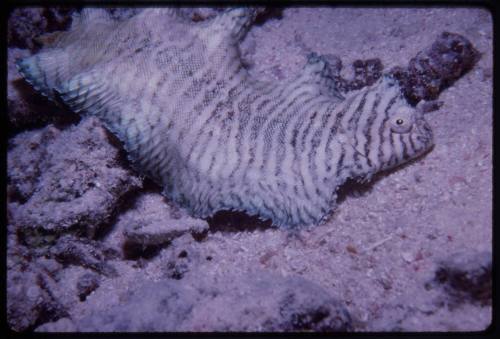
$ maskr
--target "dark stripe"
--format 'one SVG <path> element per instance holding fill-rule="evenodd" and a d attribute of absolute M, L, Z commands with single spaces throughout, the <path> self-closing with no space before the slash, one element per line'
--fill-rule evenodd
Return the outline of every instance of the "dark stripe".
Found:
<path fill-rule="evenodd" d="M 344 160 L 345 156 L 345 150 L 343 145 L 339 143 L 339 145 L 341 149 L 341 154 L 337 163 L 335 178 L 339 178 L 341 173 Z"/>
<path fill-rule="evenodd" d="M 364 111 L 363 110 L 364 106 L 366 102 L 366 98 L 369 93 L 371 93 L 372 92 L 368 90 L 364 92 L 361 100 L 352 116 L 348 121 L 347 128 L 349 130 L 353 130 L 353 131 L 357 130 L 358 123 L 361 116 Z"/>
<path fill-rule="evenodd" d="M 279 127 L 281 127 L 277 136 L 276 159 L 275 169 L 274 170 L 275 176 L 280 176 L 282 168 L 282 164 L 286 155 L 286 152 L 288 148 L 288 145 L 286 141 L 287 137 L 286 133 L 288 126 L 296 115 L 298 118 L 303 123 L 305 120 L 301 115 L 305 113 L 301 110 L 297 111 L 291 109 L 284 124 Z M 292 132 L 292 138 L 291 145 L 293 149 L 295 146 L 298 131 L 294 130 Z M 302 102 L 302 109 L 306 108 L 309 103 L 315 99 L 313 96 Z"/>
<path fill-rule="evenodd" d="M 395 151 L 394 140 L 394 133 L 391 133 L 389 142 L 390 140 L 391 151 L 390 149 L 391 158 L 392 160 L 392 156 L 395 156 L 395 153 L 396 149 Z"/>
<path fill-rule="evenodd" d="M 299 148 L 296 142 L 301 127 L 305 122 L 308 118 L 298 119 L 298 122 L 294 126 L 292 133 L 292 139 L 291 143 L 294 157 L 292 164 L 292 170 L 296 178 L 299 177 L 302 181 L 304 189 L 304 193 L 307 200 L 309 200 L 309 197 L 305 189 L 304 184 L 304 180 L 302 175 L 302 171 L 300 169 L 300 161 L 301 157 L 299 153 Z M 297 188 L 296 194 L 298 194 L 298 190 Z M 297 164 L 295 167 L 293 164 Z"/>
<path fill-rule="evenodd" d="M 244 138 L 247 130 L 247 126 L 250 121 L 251 114 L 251 110 L 250 110 L 252 98 L 251 97 L 252 93 L 247 93 L 243 99 L 243 100 L 239 101 L 237 105 L 238 109 L 238 113 L 240 117 L 240 123 L 238 127 L 238 131 L 236 137 L 237 141 L 237 145 L 236 149 L 238 154 L 238 163 L 237 165 L 230 174 L 230 179 L 234 176 L 243 164 L 242 144 Z"/>
<path fill-rule="evenodd" d="M 303 219 L 304 223 L 305 222 L 313 221 L 317 219 L 317 217 L 316 217 L 304 206 L 302 206 L 302 209 L 303 211 L 309 218 L 306 220 Z"/>
<path fill-rule="evenodd" d="M 191 157 L 191 155 L 194 150 L 197 149 L 199 144 L 207 145 L 213 135 L 213 130 L 211 129 L 206 133 L 207 129 L 207 125 L 211 119 L 212 119 L 223 111 L 223 106 L 225 106 L 227 102 L 219 101 L 216 105 L 209 117 L 201 124 L 199 129 L 197 132 L 196 137 L 191 145 L 190 149 L 188 153 L 188 161 Z M 199 153 L 195 161 L 199 161 L 203 153 Z M 214 95 L 212 99 L 212 100 L 218 96 Z M 206 138 L 202 138 L 203 135 Z"/>
<path fill-rule="evenodd" d="M 396 102 L 398 97 L 396 96 L 389 100 L 389 101 L 384 111 L 385 117 L 381 123 L 379 129 L 379 138 L 380 142 L 378 152 L 378 157 L 379 163 L 380 163 L 382 167 L 384 163 L 383 156 L 383 146 L 386 141 L 384 137 L 384 133 L 383 133 L 386 128 L 386 124 L 389 119 L 389 111 L 395 103 Z"/>
<path fill-rule="evenodd" d="M 409 158 L 408 149 L 408 148 L 404 139 L 403 135 L 399 134 L 399 139 L 403 147 L 403 159 L 406 160 Z"/>
<path fill-rule="evenodd" d="M 366 96 L 371 92 L 368 90 L 364 93 L 360 102 L 353 115 L 348 122 L 348 130 L 352 130 L 353 146 L 354 150 L 353 157 L 353 161 L 356 166 L 358 170 L 362 171 L 362 167 L 359 161 L 360 154 L 357 151 L 358 140 L 356 130 L 357 132 L 358 123 L 362 113 L 366 100 Z M 355 118 L 355 123 L 354 121 Z"/>
<path fill-rule="evenodd" d="M 367 120 L 367 121 L 363 129 L 363 133 L 366 137 L 366 141 L 364 145 L 364 150 L 366 157 L 367 162 L 369 167 L 372 167 L 372 162 L 369 157 L 369 146 L 371 142 L 371 127 L 372 127 L 377 116 L 377 112 L 378 106 L 379 106 L 381 101 L 381 97 L 379 93 L 376 93 L 376 97 L 373 105 L 371 109 L 371 114 Z"/>
<path fill-rule="evenodd" d="M 317 117 L 318 113 L 319 112 L 315 111 L 314 112 L 309 118 L 309 122 L 306 127 L 301 134 L 301 138 L 300 139 L 301 143 L 300 144 L 301 150 L 305 150 L 305 142 L 306 140 L 312 125 L 313 124 L 316 117 Z"/>
<path fill-rule="evenodd" d="M 214 173 L 212 173 L 213 166 L 215 162 L 216 156 L 217 154 L 216 153 L 212 155 L 210 163 L 208 170 L 208 172 L 210 175 L 214 175 Z"/>
<path fill-rule="evenodd" d="M 416 150 L 413 140 L 411 133 L 409 136 L 410 145 L 409 146 L 411 150 L 412 155 L 413 154 L 416 153 Z"/>
<path fill-rule="evenodd" d="M 264 186 L 262 182 L 258 181 L 258 185 L 266 198 L 271 199 L 274 207 L 277 208 L 281 205 L 279 198 L 277 198 L 277 195 L 274 189 L 268 184 L 266 185 L 267 187 Z M 274 212 L 272 212 L 273 209 L 268 207 L 274 217 Z M 263 206 L 267 206 L 264 201 L 263 199 Z"/>
<path fill-rule="evenodd" d="M 142 86 L 140 86 L 139 90 L 136 92 L 135 97 L 139 100 L 144 100 L 144 93 L 148 87 L 148 80 L 146 80 L 146 83 Z M 143 72 L 141 68 L 137 67 L 135 67 L 135 74 L 133 78 L 135 83 L 136 79 L 140 79 L 143 78 L 142 75 Z M 134 87 L 137 88 L 137 86 Z"/>
<path fill-rule="evenodd" d="M 298 109 L 297 111 L 290 109 L 298 100 L 304 96 L 307 96 L 308 92 L 298 92 L 295 96 L 289 103 L 287 106 L 282 109 L 279 113 L 275 114 L 273 119 L 269 123 L 264 131 L 264 135 L 269 135 L 272 141 L 272 136 L 275 134 L 285 133 L 286 127 L 288 123 L 291 119 L 287 119 L 288 117 L 303 113 L 303 110 Z M 271 141 L 266 143 L 264 145 L 263 163 L 266 163 L 271 153 L 270 150 L 272 146 L 275 146 L 279 144 L 275 144 Z M 281 127 L 280 128 L 278 133 L 272 133 L 272 128 L 277 126 Z M 276 108 L 289 98 L 285 98 L 279 102 L 281 103 L 277 105 L 273 108 Z M 289 112 L 283 120 L 282 116 L 285 112 Z M 296 89 L 293 93 L 297 93 Z M 312 96 L 311 100 L 315 98 Z M 285 124 L 282 123 L 285 121 Z"/>
<path fill-rule="evenodd" d="M 276 151 L 276 156 L 278 159 L 278 153 L 285 153 L 285 147 L 284 142 L 281 143 L 279 142 L 280 138 L 284 139 L 286 133 L 286 129 L 289 123 L 293 118 L 295 116 L 302 113 L 301 111 L 297 111 L 293 109 L 289 109 L 296 103 L 299 98 L 301 98 L 307 94 L 306 92 L 302 92 L 293 98 L 291 102 L 278 113 L 275 116 L 271 121 L 263 134 L 271 136 L 271 142 L 265 143 L 264 146 L 263 163 L 265 164 L 269 158 L 271 154 L 270 148 L 275 145 Z M 272 127 L 278 127 L 277 133 L 272 133 Z M 272 139 L 273 134 L 277 134 L 276 142 Z M 281 116 L 287 111 L 290 112 L 284 117 Z"/>
<path fill-rule="evenodd" d="M 231 70 L 231 74 L 228 80 L 223 82 L 224 86 L 220 86 L 221 91 L 228 86 L 232 85 L 228 92 L 228 94 L 235 91 L 237 88 L 241 87 L 241 81 L 236 82 L 236 84 L 233 84 L 233 80 L 236 75 L 242 74 L 238 72 L 242 69 L 241 63 L 234 61 L 227 66 L 227 70 Z M 213 69 L 209 68 L 200 78 L 193 79 L 193 83 L 198 81 L 200 88 L 200 92 L 203 86 L 210 87 L 216 79 L 221 80 L 217 77 L 217 73 L 210 77 L 209 76 L 213 73 Z M 183 136 L 178 138 L 178 142 L 182 142 L 186 134 L 192 135 L 192 133 L 187 133 L 185 131 L 192 132 L 192 125 L 187 121 L 191 116 L 187 113 L 182 125 L 185 126 L 181 131 Z M 193 113 L 203 111 L 207 108 L 206 93 L 201 102 L 195 103 L 191 111 Z M 200 126 L 200 130 L 206 128 L 205 124 L 211 119 L 209 118 Z M 227 101 L 232 103 L 232 99 L 230 95 L 228 95 Z M 194 87 L 190 85 L 186 91 Z M 196 131 L 199 137 L 201 131 Z M 223 76 L 227 76 L 227 72 L 221 75 Z M 217 95 L 214 95 L 213 98 L 217 97 Z M 194 94 L 197 96 L 199 92 Z M 208 101 L 211 102 L 213 99 Z"/>
<path fill-rule="evenodd" d="M 201 136 L 204 134 L 208 120 L 210 119 L 212 115 L 210 115 L 200 126 L 200 127 L 196 132 L 196 137 L 195 139 L 194 137 L 194 142 L 190 145 L 190 149 L 188 153 L 188 161 L 190 158 L 192 153 L 196 146 L 198 146 L 198 145 L 201 140 Z M 196 109 L 202 110 L 202 107 L 205 106 L 209 105 L 216 97 L 215 95 L 211 95 L 211 93 L 207 92 L 204 97 L 200 106 L 195 106 L 195 110 Z M 219 102 L 214 109 L 214 111 L 218 109 L 220 107 L 221 103 L 222 102 Z M 192 131 L 194 135 L 195 131 Z"/>
<path fill-rule="evenodd" d="M 322 190 L 318 193 L 318 187 L 325 188 L 321 184 L 317 184 L 321 181 L 318 172 L 315 159 L 318 152 L 318 148 L 321 142 L 321 138 L 323 134 L 325 122 L 324 115 L 325 117 L 325 112 L 322 112 L 318 118 L 321 118 L 322 122 L 315 132 L 311 140 L 311 150 L 308 155 L 308 160 L 311 167 L 311 172 L 312 178 L 311 178 L 316 188 L 317 193 L 322 199 L 328 200 L 328 194 Z M 325 106 L 321 102 L 317 104 L 321 106 L 317 109 L 320 109 Z M 329 106 L 324 110 L 329 113 Z"/>
<path fill-rule="evenodd" d="M 336 116 L 334 125 L 331 128 L 331 130 L 326 144 L 326 148 L 328 149 L 331 142 L 334 137 L 336 137 L 338 128 L 344 115 L 350 108 L 352 104 L 356 97 L 354 96 L 348 99 L 346 99 L 343 103 L 342 101 L 343 107 L 343 109 L 339 112 L 338 112 Z"/>
<path fill-rule="evenodd" d="M 271 118 L 276 116 L 275 113 L 276 108 L 283 104 L 288 99 L 288 95 L 284 95 L 285 91 L 289 94 L 294 93 L 304 84 L 301 82 L 299 83 L 294 83 L 292 89 L 289 89 L 290 84 L 287 86 L 283 86 L 278 94 L 277 98 L 282 98 L 274 105 L 269 107 L 265 114 L 258 116 L 264 118 L 261 122 L 262 129 L 260 129 L 259 134 L 264 134 L 264 138 L 267 129 L 265 128 L 267 121 Z M 263 161 L 265 160 L 264 156 L 267 150 L 271 147 L 271 143 L 264 143 L 263 156 Z M 261 110 L 257 109 L 257 113 Z"/>

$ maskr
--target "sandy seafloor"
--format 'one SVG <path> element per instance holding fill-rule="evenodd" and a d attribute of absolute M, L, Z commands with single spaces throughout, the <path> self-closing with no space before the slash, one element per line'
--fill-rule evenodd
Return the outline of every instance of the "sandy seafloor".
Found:
<path fill-rule="evenodd" d="M 268 271 L 285 277 L 299 276 L 318 285 L 341 303 L 351 315 L 353 331 L 476 331 L 485 329 L 491 322 L 492 307 L 465 300 L 452 300 L 443 287 L 432 285 L 436 270 L 445 262 L 456 256 L 472 257 L 481 252 L 492 252 L 492 18 L 487 10 L 478 8 L 286 8 L 281 19 L 275 18 L 253 26 L 241 46 L 253 76 L 276 81 L 291 77 L 300 70 L 309 51 L 337 55 L 342 59 L 345 76 L 350 77 L 350 64 L 357 59 L 381 58 L 385 70 L 397 65 L 404 66 L 419 51 L 430 45 L 442 31 L 458 33 L 468 38 L 482 55 L 475 67 L 440 95 L 443 105 L 440 110 L 429 114 L 427 118 L 433 130 L 435 146 L 426 156 L 408 165 L 377 177 L 371 186 L 358 194 L 351 192 L 341 199 L 338 209 L 325 224 L 301 230 L 297 236 L 290 236 L 288 231 L 270 227 L 212 227 L 202 240 L 187 239 L 188 247 L 210 259 L 188 264 L 187 273 L 178 281 L 187 287 L 202 276 L 243 276 L 248 272 Z M 101 277 L 100 286 L 82 301 L 65 298 L 67 313 L 60 320 L 38 330 L 82 330 L 81 319 L 90 314 L 102 312 L 123 300 L 120 295 L 149 280 L 164 280 L 165 259 L 183 246 L 181 242 L 163 246 L 156 255 L 143 259 L 114 260 L 110 263 L 119 271 L 116 277 Z M 123 204 L 116 208 L 119 213 L 107 232 L 96 241 L 113 245 L 123 241 L 120 214 L 132 213 L 133 204 Z M 234 331 L 252 329 L 251 319 L 227 320 L 226 330 Z M 206 311 L 197 303 L 199 319 L 207 312 L 208 325 L 203 330 L 217 329 L 215 318 L 210 316 L 219 309 L 213 305 Z M 55 285 L 72 291 L 76 280 L 67 279 L 66 283 L 60 280 Z M 261 296 L 257 288 L 255 298 L 273 298 L 272 292 Z M 67 270 L 88 270 L 75 265 L 63 268 Z M 166 204 L 160 199 L 152 199 L 150 204 Z M 8 175 L 17 170 L 8 162 Z M 160 189 L 152 187 L 153 194 L 157 196 Z M 221 311 L 227 317 L 239 315 Z M 62 147 L 60 152 L 73 152 Z M 193 327 L 182 330 L 197 330 Z"/>

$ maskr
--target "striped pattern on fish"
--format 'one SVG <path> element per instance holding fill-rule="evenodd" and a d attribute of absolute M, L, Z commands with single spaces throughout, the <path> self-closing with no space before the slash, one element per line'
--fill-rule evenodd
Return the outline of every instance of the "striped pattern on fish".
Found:
<path fill-rule="evenodd" d="M 18 62 L 18 69 L 36 89 L 53 100 L 61 100 L 75 111 L 99 117 L 110 131 L 122 141 L 131 161 L 137 169 L 161 184 L 165 195 L 197 217 L 208 217 L 220 210 L 237 210 L 266 219 L 270 218 L 276 226 L 289 227 L 318 223 L 325 219 L 335 207 L 337 189 L 349 178 L 368 180 L 378 171 L 396 166 L 422 154 L 432 146 L 432 133 L 421 112 L 407 104 L 396 81 L 389 76 L 384 76 L 373 85 L 343 96 L 337 91 L 326 74 L 329 66 L 323 57 L 310 55 L 301 73 L 289 82 L 263 82 L 251 77 L 242 63 L 238 43 L 249 28 L 256 14 L 256 10 L 240 8 L 226 11 L 212 20 L 195 24 L 179 15 L 172 9 L 147 9 L 124 22 L 110 20 L 103 10 L 88 9 L 75 18 L 71 30 L 60 34 L 53 45 L 33 56 Z"/>

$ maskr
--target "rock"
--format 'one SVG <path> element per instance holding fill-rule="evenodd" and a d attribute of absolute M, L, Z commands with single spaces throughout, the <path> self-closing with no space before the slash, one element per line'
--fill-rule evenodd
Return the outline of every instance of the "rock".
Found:
<path fill-rule="evenodd" d="M 141 186 L 142 182 L 129 171 L 123 168 L 119 162 L 119 150 L 110 144 L 106 133 L 97 120 L 90 118 L 84 120 L 78 125 L 62 131 L 50 126 L 38 131 L 24 132 L 12 139 L 8 156 L 8 182 L 10 223 L 15 226 L 23 242 L 31 246 L 43 246 L 54 241 L 63 233 L 73 233 L 92 238 L 100 226 L 107 222 L 118 212 L 120 203 L 125 195 Z"/>
<path fill-rule="evenodd" d="M 125 332 L 130 332 L 175 331 L 179 325 L 183 322 L 190 313 L 194 305 L 199 294 L 189 286 L 185 286 L 173 283 L 167 280 L 158 282 L 143 282 L 141 287 L 132 290 L 127 294 L 123 295 L 123 304 L 113 306 L 102 312 L 98 312 L 90 314 L 76 323 L 76 330 L 88 332 L 112 332 L 116 331 Z"/>
<path fill-rule="evenodd" d="M 180 11 L 185 17 L 189 18 L 193 21 L 197 22 L 198 21 L 202 21 L 213 18 L 214 17 L 219 13 L 225 9 L 221 7 L 217 8 L 218 7 L 197 7 L 195 8 L 184 8 L 180 9 Z"/>
<path fill-rule="evenodd" d="M 478 303 L 481 305 L 491 305 L 492 299 L 492 254 L 488 252 L 469 253 L 464 252 L 457 253 L 440 262 L 438 269 L 436 271 L 434 280 L 437 285 L 442 286 L 454 303 L 461 303 L 465 302 Z"/>
<path fill-rule="evenodd" d="M 125 20 L 140 13 L 143 9 L 141 8 L 135 8 L 131 7 L 133 8 L 105 8 L 105 9 L 110 15 L 113 19 L 121 21 L 121 20 Z"/>
<path fill-rule="evenodd" d="M 343 306 L 319 286 L 302 278 L 296 277 L 284 277 L 261 271 L 244 274 L 226 274 L 219 276 L 199 276 L 190 283 L 169 280 L 142 282 L 138 288 L 133 288 L 120 299 L 125 301 L 119 305 L 114 305 L 101 312 L 95 312 L 86 316 L 76 324 L 78 331 L 263 331 L 345 331 L 351 329 L 351 320 L 349 314 Z"/>
<path fill-rule="evenodd" d="M 416 57 L 411 59 L 407 68 L 397 67 L 393 68 L 390 72 L 400 83 L 402 87 L 404 95 L 411 104 L 415 105 L 422 100 L 435 100 L 443 90 L 449 86 L 474 66 L 480 57 L 480 54 L 465 37 L 454 33 L 443 32 L 435 41 L 431 46 L 418 53 Z"/>
<path fill-rule="evenodd" d="M 308 61 L 319 58 L 326 62 L 326 65 L 323 76 L 331 81 L 328 86 L 331 87 L 331 91 L 333 92 L 337 91 L 342 93 L 346 93 L 350 91 L 354 91 L 373 84 L 382 76 L 383 66 L 380 59 L 355 60 L 352 65 L 353 73 L 353 77 L 350 79 L 343 78 L 341 74 L 342 67 L 342 61 L 337 55 L 327 54 L 319 56 L 313 52 L 308 55 Z"/>
<path fill-rule="evenodd" d="M 99 242 L 83 238 L 79 238 L 69 235 L 64 235 L 58 239 L 56 244 L 50 247 L 50 254 L 55 257 L 57 261 L 65 265 L 73 265 L 80 266 L 91 269 L 99 273 L 109 277 L 113 277 L 117 276 L 117 272 L 115 268 L 108 263 L 108 259 L 114 259 L 114 252 L 110 254 L 106 252 L 106 248 Z"/>
<path fill-rule="evenodd" d="M 28 57 L 41 46 L 42 42 L 37 42 L 35 38 L 45 33 L 68 28 L 71 22 L 71 14 L 75 9 L 47 8 L 17 8 L 11 12 L 8 21 L 7 80 L 7 88 L 8 120 L 10 124 L 9 133 L 15 133 L 27 128 L 41 127 L 49 123 L 64 123 L 78 121 L 77 115 L 56 105 L 37 93 L 20 75 L 15 65 L 15 61 L 20 58 Z"/>
<path fill-rule="evenodd" d="M 360 89 L 366 86 L 369 86 L 373 84 L 381 77 L 383 68 L 381 61 L 378 59 L 368 59 L 366 60 L 355 60 L 352 66 L 354 70 L 354 78 L 350 81 L 349 86 L 349 90 L 355 90 Z"/>
<path fill-rule="evenodd" d="M 38 130 L 22 133 L 10 141 L 9 150 L 7 155 L 8 163 L 8 196 L 9 202 L 17 202 L 24 204 L 33 194 L 44 169 L 45 161 L 49 156 L 47 149 L 49 143 L 53 142 L 60 134 L 60 130 L 52 126 Z"/>
<path fill-rule="evenodd" d="M 63 269 L 63 265 L 56 261 L 55 259 L 43 256 L 44 257 L 40 257 L 36 258 L 35 264 L 52 278 L 56 281 L 58 281 L 60 271 Z"/>
<path fill-rule="evenodd" d="M 100 280 L 98 275 L 93 273 L 84 273 L 79 279 L 77 283 L 77 289 L 79 297 L 81 301 L 85 301 L 86 297 L 96 289 L 99 287 L 99 280 Z"/>
<path fill-rule="evenodd" d="M 36 7 L 30 8 L 15 8 L 10 14 L 8 20 L 8 31 L 7 37 L 8 45 L 13 47 L 34 49 L 40 45 L 33 39 L 44 33 L 67 29 L 70 25 L 72 21 L 71 15 L 76 9 L 53 7 L 48 8 Z"/>
<path fill-rule="evenodd" d="M 9 270 L 7 276 L 7 320 L 11 329 L 17 331 L 25 331 L 30 330 L 38 325 L 48 321 L 55 320 L 66 315 L 66 309 L 54 298 L 46 284 L 51 278 L 45 273 L 41 271 L 34 265 L 28 265 L 24 271 L 16 270 Z"/>
<path fill-rule="evenodd" d="M 182 325 L 182 330 L 209 331 L 336 331 L 348 331 L 352 329 L 352 321 L 348 312 L 340 302 L 330 295 L 322 288 L 314 283 L 298 276 L 285 277 L 263 271 L 258 271 L 242 274 L 228 273 L 223 276 L 216 276 L 204 292 L 210 296 L 204 303 L 193 309 L 193 313 L 188 322 Z M 207 277 L 199 276 L 198 280 L 204 279 L 210 281 Z"/>
<path fill-rule="evenodd" d="M 189 233 L 173 240 L 169 248 L 170 250 L 165 262 L 165 273 L 168 278 L 180 280 L 180 279 L 184 278 L 185 274 L 191 271 L 195 271 L 208 260 L 202 254 L 194 239 Z"/>
<path fill-rule="evenodd" d="M 35 329 L 35 332 L 75 332 L 76 328 L 73 322 L 70 318 L 62 318 L 54 322 L 49 322 L 44 324 L 40 326 Z"/>
<path fill-rule="evenodd" d="M 190 217 L 185 211 L 169 206 L 161 195 L 153 193 L 149 193 L 143 195 L 138 198 L 135 208 L 127 212 L 121 217 L 120 222 L 124 224 L 124 235 L 128 243 L 137 244 L 144 248 L 148 246 L 156 246 L 164 244 L 171 241 L 175 238 L 187 233 L 198 235 L 208 231 L 208 223 L 203 220 Z"/>

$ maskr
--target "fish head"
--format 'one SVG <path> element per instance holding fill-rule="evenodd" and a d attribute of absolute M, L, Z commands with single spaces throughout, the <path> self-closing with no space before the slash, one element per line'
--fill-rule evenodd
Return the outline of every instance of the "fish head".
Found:
<path fill-rule="evenodd" d="M 434 146 L 432 129 L 426 120 L 422 111 L 407 104 L 406 100 L 401 100 L 399 105 L 395 105 L 391 107 L 388 113 L 388 118 L 383 123 L 383 135 L 381 147 L 382 153 L 380 159 L 380 169 L 388 169 L 404 163 L 416 158 L 429 151 Z"/>

